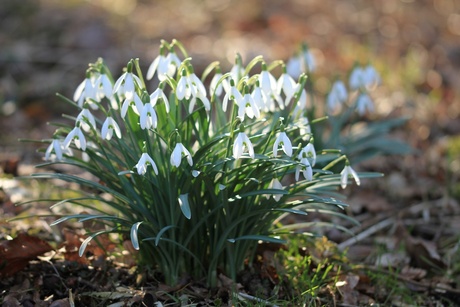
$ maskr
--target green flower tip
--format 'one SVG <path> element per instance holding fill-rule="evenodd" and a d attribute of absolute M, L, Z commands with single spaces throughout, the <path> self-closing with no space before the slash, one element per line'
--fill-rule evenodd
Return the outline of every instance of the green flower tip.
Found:
<path fill-rule="evenodd" d="M 133 69 L 134 62 L 132 58 L 128 63 L 127 66 L 127 71 L 128 73 L 132 73 Z"/>
<path fill-rule="evenodd" d="M 267 71 L 268 69 L 267 68 L 267 64 L 263 61 L 262 60 L 261 67 L 262 71 Z"/>
<path fill-rule="evenodd" d="M 235 64 L 242 66 L 242 58 L 240 54 L 238 53 L 236 53 L 235 60 Z"/>

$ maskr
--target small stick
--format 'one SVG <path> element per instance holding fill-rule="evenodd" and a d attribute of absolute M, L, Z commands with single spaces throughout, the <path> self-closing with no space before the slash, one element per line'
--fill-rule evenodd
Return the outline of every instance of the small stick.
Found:
<path fill-rule="evenodd" d="M 353 237 L 337 245 L 337 246 L 339 250 L 343 250 L 348 247 L 370 236 L 376 232 L 385 228 L 390 225 L 394 223 L 394 217 L 390 217 L 372 226 L 364 231 Z"/>

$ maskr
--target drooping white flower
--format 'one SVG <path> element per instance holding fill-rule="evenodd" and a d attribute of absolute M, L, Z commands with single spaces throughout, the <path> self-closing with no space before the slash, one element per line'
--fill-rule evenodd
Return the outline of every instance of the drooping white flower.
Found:
<path fill-rule="evenodd" d="M 80 126 L 84 131 L 88 132 L 92 129 L 90 128 L 96 129 L 96 122 L 94 117 L 89 110 L 90 109 L 85 108 L 81 110 L 76 119 L 76 126 Z"/>
<path fill-rule="evenodd" d="M 140 120 L 139 120 L 141 128 L 144 129 L 156 128 L 157 126 L 158 118 L 157 120 L 157 115 L 151 103 L 148 103 L 143 106 L 140 116 Z"/>
<path fill-rule="evenodd" d="M 180 100 L 185 99 L 189 99 L 193 95 L 191 94 L 196 95 L 196 91 L 195 93 L 191 92 L 196 90 L 197 89 L 193 87 L 190 77 L 186 74 L 185 68 L 182 72 L 181 77 L 178 83 L 177 84 L 176 93 L 176 97 Z"/>
<path fill-rule="evenodd" d="M 274 76 L 268 71 L 265 63 L 263 63 L 262 66 L 262 70 L 258 78 L 259 83 L 262 90 L 267 96 L 269 96 L 273 93 L 278 93 L 277 86 L 277 82 Z"/>
<path fill-rule="evenodd" d="M 146 77 L 147 80 L 151 80 L 153 77 L 156 71 L 158 70 L 158 78 L 160 79 L 165 78 L 164 73 L 168 71 L 168 65 L 167 60 L 165 55 L 164 57 L 163 51 L 164 50 L 160 49 L 160 53 L 152 62 L 149 67 L 147 72 Z"/>
<path fill-rule="evenodd" d="M 381 80 L 380 76 L 376 70 L 372 65 L 367 65 L 364 69 L 364 78 L 366 82 L 366 87 L 369 89 L 371 89 L 376 86 L 380 84 Z"/>
<path fill-rule="evenodd" d="M 303 60 L 302 64 L 305 72 L 311 72 L 315 71 L 316 67 L 316 62 L 312 53 L 310 49 L 309 48 L 305 48 L 301 55 L 302 60 Z"/>
<path fill-rule="evenodd" d="M 278 135 L 274 143 L 273 148 L 273 153 L 274 157 L 278 157 L 278 150 L 280 145 L 287 156 L 291 157 L 292 155 L 292 145 L 290 140 L 284 131 L 283 131 L 278 134 Z"/>
<path fill-rule="evenodd" d="M 143 108 L 143 104 L 142 101 L 136 92 L 134 92 L 133 96 L 130 98 L 126 98 L 122 104 L 121 115 L 123 119 L 126 115 L 129 108 L 130 106 L 134 112 L 139 115 Z"/>
<path fill-rule="evenodd" d="M 211 80 L 210 85 L 209 92 L 211 97 L 215 94 L 216 96 L 220 96 L 222 94 L 223 90 L 223 83 L 218 84 L 218 82 L 222 76 L 222 74 L 219 69 L 215 74 Z"/>
<path fill-rule="evenodd" d="M 253 146 L 250 140 L 244 132 L 239 132 L 237 136 L 233 145 L 233 156 L 235 159 L 239 159 L 242 155 L 245 149 L 247 149 L 248 153 L 251 158 L 254 158 L 254 151 Z"/>
<path fill-rule="evenodd" d="M 345 103 L 348 97 L 347 91 L 345 85 L 342 80 L 336 80 L 333 85 L 330 92 L 327 97 L 327 105 L 329 112 L 333 112 L 335 110 L 344 103 Z"/>
<path fill-rule="evenodd" d="M 269 110 L 269 108 L 267 104 L 268 99 L 267 97 L 260 87 L 259 81 L 257 81 L 255 86 L 253 87 L 253 91 L 251 94 L 252 97 L 255 103 L 260 110 L 264 110 L 266 112 L 270 111 Z"/>
<path fill-rule="evenodd" d="M 207 94 L 206 89 L 201 80 L 197 77 L 195 73 L 191 73 L 188 77 L 190 78 L 190 82 L 195 89 L 194 94 L 195 92 L 195 96 L 198 96 L 198 94 L 203 97 L 206 97 Z"/>
<path fill-rule="evenodd" d="M 297 85 L 293 78 L 288 74 L 287 74 L 285 66 L 283 66 L 283 73 L 280 77 L 277 82 L 277 92 L 279 96 L 283 92 L 285 96 L 285 106 L 288 106 L 289 103 L 298 89 L 297 89 L 296 85 Z"/>
<path fill-rule="evenodd" d="M 86 139 L 80 127 L 74 127 L 67 136 L 64 141 L 64 147 L 68 148 L 69 147 L 71 142 L 74 141 L 76 147 L 84 151 L 86 150 Z"/>
<path fill-rule="evenodd" d="M 370 65 L 363 67 L 356 66 L 353 70 L 350 75 L 349 81 L 350 89 L 355 90 L 362 88 L 370 89 L 374 87 L 380 83 L 380 77 L 374 67 Z"/>
<path fill-rule="evenodd" d="M 166 75 L 165 74 L 172 78 L 173 78 L 177 70 L 180 66 L 181 65 L 181 61 L 177 55 L 174 51 L 175 50 L 170 50 L 166 58 L 166 61 L 168 65 L 168 70 L 162 75 Z"/>
<path fill-rule="evenodd" d="M 208 98 L 200 92 L 198 92 L 196 97 L 192 97 L 190 101 L 189 108 L 189 113 L 192 113 L 197 100 L 198 99 L 202 102 L 204 106 L 206 111 L 210 111 L 210 103 Z"/>
<path fill-rule="evenodd" d="M 230 100 L 234 101 L 238 105 L 243 98 L 243 96 L 242 95 L 236 87 L 233 79 L 231 79 L 229 83 L 230 84 L 228 88 L 224 87 L 226 91 L 226 93 L 223 99 L 222 104 L 223 111 L 226 112 L 228 103 L 229 99 Z"/>
<path fill-rule="evenodd" d="M 231 77 L 235 82 L 236 83 L 238 83 L 240 79 L 242 79 L 245 75 L 245 70 L 242 64 L 242 59 L 240 54 L 236 54 L 235 60 L 235 64 L 232 67 L 230 71 Z"/>
<path fill-rule="evenodd" d="M 135 93 L 136 85 L 140 87 L 140 84 L 142 84 L 141 80 L 135 75 L 131 72 L 132 68 L 132 62 L 128 63 L 128 70 L 119 77 L 115 83 L 113 87 L 113 94 L 117 94 L 117 95 L 125 97 L 127 99 L 133 99 Z"/>
<path fill-rule="evenodd" d="M 170 107 L 169 102 L 167 97 L 164 93 L 162 88 L 160 87 L 158 87 L 150 96 L 150 104 L 154 107 L 159 99 L 162 99 L 165 104 L 166 112 L 169 113 L 170 109 Z"/>
<path fill-rule="evenodd" d="M 99 102 L 105 97 L 109 99 L 111 99 L 113 95 L 113 88 L 112 84 L 110 80 L 106 74 L 98 74 L 98 76 L 96 80 L 94 85 L 95 95 L 97 99 L 98 103 Z"/>
<path fill-rule="evenodd" d="M 305 88 L 301 88 L 302 84 L 298 83 L 295 85 L 294 94 L 295 94 L 300 92 L 300 96 L 298 98 L 295 109 L 296 109 L 296 111 L 302 110 L 300 111 L 306 110 L 308 101 L 307 94 Z"/>
<path fill-rule="evenodd" d="M 273 178 L 269 185 L 268 189 L 276 189 L 283 190 L 283 187 L 281 183 L 277 178 Z M 281 198 L 284 195 L 282 194 L 270 194 L 272 195 L 267 195 L 267 199 L 268 198 L 271 196 L 278 202 Z"/>
<path fill-rule="evenodd" d="M 121 131 L 118 124 L 117 123 L 112 117 L 107 117 L 103 124 L 103 125 L 101 129 L 101 135 L 102 139 L 110 140 L 112 138 L 114 131 L 119 140 L 121 137 Z"/>
<path fill-rule="evenodd" d="M 304 44 L 300 53 L 288 60 L 286 67 L 287 73 L 294 78 L 298 78 L 302 73 L 307 72 L 313 72 L 316 68 L 316 63 L 313 55 L 308 47 Z"/>
<path fill-rule="evenodd" d="M 300 160 L 297 166 L 296 167 L 295 176 L 295 180 L 298 181 L 300 177 L 300 173 L 302 173 L 302 174 L 306 180 L 311 181 L 313 177 L 313 173 L 312 168 L 308 159 L 309 158 L 304 157 L 300 157 L 300 154 L 299 157 Z"/>
<path fill-rule="evenodd" d="M 356 103 L 356 109 L 358 113 L 362 116 L 363 115 L 367 112 L 373 112 L 374 108 L 374 106 L 372 100 L 368 94 L 366 93 L 361 93 L 358 97 Z"/>
<path fill-rule="evenodd" d="M 344 168 L 341 173 L 341 186 L 344 190 L 346 188 L 348 181 L 348 179 L 350 176 L 354 178 L 357 185 L 360 185 L 360 180 L 358 174 L 352 168 L 347 162 Z"/>
<path fill-rule="evenodd" d="M 298 56 L 294 56 L 288 60 L 286 65 L 287 73 L 293 77 L 294 78 L 298 78 L 304 71 L 302 68 L 302 61 L 300 57 Z"/>
<path fill-rule="evenodd" d="M 91 98 L 92 99 L 97 101 L 96 91 L 94 87 L 94 78 L 92 75 L 91 77 L 87 76 L 80 84 L 75 91 L 73 96 L 74 100 L 81 109 L 86 101 L 87 102 L 91 105 L 92 108 L 96 109 L 97 107 L 98 106 L 91 102 Z"/>
<path fill-rule="evenodd" d="M 53 139 L 53 140 L 50 144 L 46 150 L 45 155 L 45 160 L 48 161 L 54 160 L 55 157 L 58 161 L 59 161 L 63 159 L 63 147 L 64 147 L 61 141 L 57 139 Z M 52 154 L 52 153 L 54 152 L 54 158 Z"/>
<path fill-rule="evenodd" d="M 311 139 L 310 142 L 300 151 L 299 156 L 299 157 L 306 158 L 310 159 L 310 165 L 313 166 L 316 164 L 316 152 Z"/>
<path fill-rule="evenodd" d="M 155 174 L 158 175 L 158 169 L 155 163 L 148 153 L 143 153 L 137 164 L 134 167 L 136 168 L 139 175 L 143 175 L 147 172 L 147 168 L 150 164 L 151 165 Z"/>
<path fill-rule="evenodd" d="M 170 160 L 171 164 L 176 167 L 178 167 L 181 163 L 183 157 L 185 156 L 189 165 L 191 166 L 193 165 L 193 161 L 192 157 L 190 153 L 185 147 L 182 143 L 177 143 L 171 155 Z"/>
<path fill-rule="evenodd" d="M 239 117 L 242 122 L 244 120 L 245 114 L 251 119 L 255 117 L 256 118 L 260 117 L 260 111 L 253 98 L 249 93 L 246 93 L 243 97 L 243 98 L 237 101 L 238 107 L 238 119 Z"/>

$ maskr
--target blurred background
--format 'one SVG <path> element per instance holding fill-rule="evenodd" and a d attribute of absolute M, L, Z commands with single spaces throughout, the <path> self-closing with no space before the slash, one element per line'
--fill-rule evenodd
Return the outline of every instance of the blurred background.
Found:
<path fill-rule="evenodd" d="M 35 172 L 30 166 L 42 160 L 43 154 L 37 153 L 37 145 L 17 142 L 19 138 L 42 139 L 51 137 L 55 129 L 46 123 L 63 121 L 62 113 L 77 114 L 55 96 L 56 91 L 71 99 L 76 88 L 85 77 L 86 66 L 102 56 L 116 78 L 131 58 L 139 58 L 144 72 L 157 55 L 161 38 L 170 41 L 174 38 L 180 40 L 188 51 L 198 76 L 211 61 L 219 60 L 224 70 L 230 68 L 238 51 L 246 64 L 256 55 L 263 55 L 267 62 L 280 59 L 286 60 L 295 53 L 303 42 L 307 43 L 314 55 L 318 67 L 313 76 L 316 89 L 323 98 L 336 76 L 346 80 L 349 72 L 356 63 L 374 65 L 382 78 L 382 85 L 371 94 L 378 111 L 367 120 L 405 117 L 409 119 L 405 125 L 393 131 L 391 136 L 407 143 L 415 149 L 413 155 L 378 157 L 356 166 L 358 170 L 381 172 L 386 176 L 377 180 L 363 180 L 359 189 L 352 187 L 344 191 L 349 197 L 350 212 L 363 226 L 351 230 L 357 233 L 393 216 L 399 219 L 382 237 L 374 236 L 378 242 L 398 242 L 405 235 L 405 250 L 412 260 L 424 257 L 423 248 L 400 229 L 409 229 L 414 238 L 422 237 L 437 247 L 428 249 L 452 259 L 447 269 L 456 279 L 455 286 L 459 286 L 460 190 L 460 1 L 454 0 L 163 0 L 0 0 L 0 175 L 0 179 Z M 25 182 L 25 189 L 11 180 L 1 180 L 0 185 L 0 218 L 18 215 L 25 207 L 14 207 L 14 203 L 38 187 Z M 360 261 L 381 247 L 373 247 L 373 238 L 348 249 L 348 257 Z M 18 230 L 43 229 L 44 224 L 6 223 L 0 219 L 0 235 L 11 234 Z M 38 205 L 27 208 L 27 214 L 37 214 Z M 328 237 L 339 242 L 342 235 L 331 232 Z M 4 191 L 12 197 L 7 201 Z"/>
<path fill-rule="evenodd" d="M 18 137 L 39 138 L 50 137 L 54 129 L 45 123 L 60 117 L 67 105 L 57 102 L 56 91 L 72 98 L 75 88 L 83 80 L 88 63 L 103 57 L 115 75 L 120 72 L 129 59 L 139 57 L 145 69 L 156 56 L 161 38 L 169 41 L 174 38 L 182 42 L 193 59 L 193 64 L 200 68 L 218 59 L 224 67 L 231 67 L 236 52 L 240 52 L 246 62 L 261 53 L 267 60 L 288 59 L 304 41 L 311 47 L 319 66 L 315 78 L 318 90 L 327 92 L 330 80 L 337 75 L 344 78 L 355 62 L 374 64 L 382 76 L 383 85 L 378 91 L 375 98 L 378 110 L 383 116 L 409 116 L 414 120 L 408 123 L 405 136 L 408 142 L 421 149 L 425 149 L 445 135 L 454 135 L 460 132 L 459 114 L 460 68 L 460 2 L 453 0 L 293 0 L 287 1 L 265 0 L 179 0 L 159 1 L 137 0 L 1 0 L 0 14 L 0 160 L 4 161 L 18 156 L 24 163 L 36 159 L 35 152 L 29 145 L 17 142 Z"/>

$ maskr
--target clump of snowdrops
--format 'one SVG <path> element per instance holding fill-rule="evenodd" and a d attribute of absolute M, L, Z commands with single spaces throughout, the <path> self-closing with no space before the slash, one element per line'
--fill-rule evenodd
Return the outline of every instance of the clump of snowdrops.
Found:
<path fill-rule="evenodd" d="M 88 67 L 86 77 L 76 90 L 73 99 L 60 97 L 75 108 L 76 117 L 67 116 L 71 124 L 58 124 L 53 138 L 42 142 L 49 143 L 42 167 L 57 164 L 72 165 L 93 175 L 94 180 L 67 173 L 36 173 L 33 178 L 58 179 L 81 185 L 80 197 L 56 200 L 57 205 L 67 203 L 79 205 L 89 213 L 61 216 L 55 224 L 71 219 L 103 221 L 104 230 L 90 233 L 79 249 L 81 256 L 90 241 L 105 233 L 116 233 L 129 238 L 138 253 L 139 266 L 152 266 L 163 274 L 166 283 L 173 284 L 185 274 L 198 278 L 205 278 L 210 285 L 214 285 L 219 271 L 234 279 L 254 253 L 259 241 L 283 243 L 283 234 L 296 232 L 300 226 L 278 223 L 286 214 L 305 215 L 314 210 L 337 215 L 347 205 L 337 198 L 339 187 L 345 188 L 351 179 L 359 185 L 362 178 L 378 176 L 370 173 L 355 173 L 348 159 L 339 149 L 314 147 L 321 135 L 314 135 L 312 128 L 328 117 L 310 118 L 314 106 L 306 85 L 314 67 L 314 60 L 306 47 L 286 64 L 279 60 L 268 64 L 261 55 L 245 64 L 239 54 L 228 73 L 219 62 L 213 62 L 203 72 L 200 79 L 196 74 L 192 60 L 179 42 L 174 40 L 170 43 L 163 41 L 157 56 L 144 76 L 137 59 L 130 60 L 121 75 L 115 78 L 102 58 Z M 314 102 L 325 104 L 331 110 L 340 107 L 362 115 L 371 109 L 372 101 L 368 93 L 379 81 L 377 72 L 370 66 L 355 68 L 350 77 L 350 90 L 359 93 L 353 104 L 342 81 L 334 83 L 330 95 Z M 335 173 L 330 170 L 338 167 L 342 172 Z"/>

